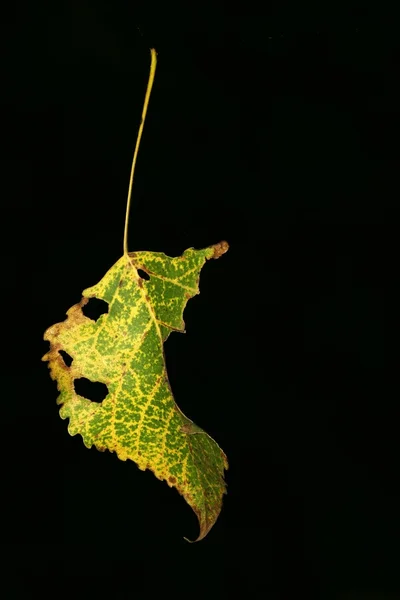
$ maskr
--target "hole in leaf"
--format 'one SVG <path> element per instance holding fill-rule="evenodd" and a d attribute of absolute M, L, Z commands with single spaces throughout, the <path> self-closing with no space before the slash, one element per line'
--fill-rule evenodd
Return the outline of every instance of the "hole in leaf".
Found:
<path fill-rule="evenodd" d="M 84 306 L 83 306 L 82 310 L 85 316 L 95 321 L 97 321 L 99 317 L 103 314 L 108 313 L 108 306 L 109 306 L 107 302 L 101 299 L 95 298 L 90 298 L 88 303 Z"/>
<path fill-rule="evenodd" d="M 58 350 L 59 354 L 61 355 L 66 366 L 69 367 L 71 366 L 73 360 L 71 356 L 66 352 L 63 350 Z"/>
<path fill-rule="evenodd" d="M 150 278 L 149 274 L 143 270 L 142 269 L 138 269 L 138 273 L 141 278 L 145 280 L 149 280 Z"/>
<path fill-rule="evenodd" d="M 100 403 L 104 400 L 108 393 L 108 388 L 104 383 L 98 382 L 93 382 L 86 378 L 80 378 L 74 380 L 74 387 L 77 394 L 90 400 L 97 403 Z"/>

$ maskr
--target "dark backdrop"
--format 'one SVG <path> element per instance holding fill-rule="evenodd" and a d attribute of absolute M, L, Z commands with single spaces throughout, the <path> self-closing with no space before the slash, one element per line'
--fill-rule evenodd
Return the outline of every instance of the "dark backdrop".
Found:
<path fill-rule="evenodd" d="M 20 598 L 39 590 L 86 589 L 88 599 L 113 586 L 113 598 L 149 598 L 164 594 L 206 595 L 210 597 L 371 599 L 399 598 L 399 426 L 396 329 L 396 256 L 400 114 L 398 19 L 376 7 L 291 6 L 287 3 L 189 3 L 97 2 L 68 0 L 64 4 L 16 6 L 3 21 L 3 208 L 3 356 L 3 544 Z M 71 438 L 55 404 L 57 389 L 41 359 L 48 346 L 42 339 L 45 328 L 64 319 L 66 310 L 80 300 L 82 290 L 98 281 L 122 253 L 123 221 L 131 160 L 148 76 L 150 46 L 158 50 L 158 68 L 140 150 L 134 186 L 129 247 L 179 255 L 186 247 L 202 247 L 227 239 L 230 252 L 202 269 L 199 296 L 190 301 L 185 312 L 187 335 L 172 334 L 166 345 L 167 367 L 177 402 L 184 412 L 217 440 L 229 457 L 228 489 L 220 519 L 204 541 L 190 546 L 182 538 L 197 536 L 197 520 L 176 491 L 113 455 L 85 449 L 79 436 Z"/>

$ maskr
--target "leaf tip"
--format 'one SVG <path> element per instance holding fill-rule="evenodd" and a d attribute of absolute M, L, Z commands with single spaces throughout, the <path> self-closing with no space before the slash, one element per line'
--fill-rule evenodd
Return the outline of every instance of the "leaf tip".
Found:
<path fill-rule="evenodd" d="M 184 536 L 183 539 L 187 542 L 191 544 L 195 543 L 200 540 L 196 539 L 198 540 L 191 540 Z"/>
<path fill-rule="evenodd" d="M 183 539 L 187 542 L 191 544 L 197 543 L 198 542 L 204 539 L 208 534 L 212 527 L 213 527 L 214 523 L 212 523 L 207 526 L 206 527 L 203 523 L 200 527 L 200 531 L 198 536 L 195 540 L 191 540 L 188 538 L 184 536 Z"/>

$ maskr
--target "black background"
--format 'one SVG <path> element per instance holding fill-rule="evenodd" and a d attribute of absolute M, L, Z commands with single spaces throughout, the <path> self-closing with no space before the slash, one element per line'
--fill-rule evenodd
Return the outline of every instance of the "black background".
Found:
<path fill-rule="evenodd" d="M 400 41 L 396 14 L 363 4 L 292 7 L 289 3 L 192 3 L 92 2 L 79 0 L 17 7 L 2 22 L 4 72 L 2 96 L 3 134 L 2 172 L 4 265 L 1 281 L 4 310 L 3 413 L 3 546 L 13 575 L 15 597 L 31 597 L 36 591 L 84 590 L 88 599 L 113 586 L 113 598 L 146 598 L 166 594 L 214 597 L 372 599 L 400 598 L 399 561 L 399 425 L 396 329 L 396 256 L 400 114 Z M 130 250 L 155 250 L 173 256 L 227 239 L 230 252 L 202 269 L 199 296 L 190 301 L 185 312 L 187 335 L 172 334 L 166 345 L 167 367 L 177 403 L 185 413 L 216 439 L 229 457 L 228 492 L 220 518 L 205 540 L 190 546 L 182 538 L 197 536 L 197 519 L 179 495 L 151 475 L 109 454 L 85 449 L 80 436 L 71 438 L 55 404 L 57 389 L 41 359 L 48 346 L 42 339 L 45 328 L 64 319 L 66 310 L 80 300 L 81 291 L 97 282 L 121 255 L 125 206 L 131 161 L 148 77 L 151 46 L 158 51 L 158 66 L 135 175 L 129 242 Z"/>

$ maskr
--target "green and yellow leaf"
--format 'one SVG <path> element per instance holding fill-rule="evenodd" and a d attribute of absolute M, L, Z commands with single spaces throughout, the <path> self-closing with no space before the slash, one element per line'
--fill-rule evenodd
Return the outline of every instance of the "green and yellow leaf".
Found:
<path fill-rule="evenodd" d="M 226 241 L 202 250 L 187 249 L 181 257 L 171 258 L 162 253 L 138 252 L 124 254 L 111 268 L 96 286 L 84 290 L 82 300 L 68 310 L 66 320 L 49 328 L 44 337 L 50 344 L 50 351 L 42 358 L 49 363 L 51 377 L 57 381 L 61 417 L 69 420 L 69 431 L 71 435 L 81 434 L 86 446 L 113 452 L 122 460 L 132 459 L 141 470 L 150 469 L 159 479 L 176 488 L 197 515 L 200 527 L 199 540 L 204 538 L 214 524 L 221 510 L 223 496 L 226 491 L 223 471 L 229 467 L 225 454 L 211 437 L 182 413 L 175 402 L 168 379 L 165 362 L 163 345 L 171 331 L 184 331 L 183 311 L 188 300 L 199 293 L 199 274 L 206 260 L 219 257 L 229 249 Z M 100 404 L 76 394 L 74 381 L 82 377 L 107 385 L 108 394 Z M 84 315 L 82 308 L 92 297 L 107 301 L 109 311 L 94 321 Z M 59 351 L 64 351 L 73 358 L 70 367 L 66 365 Z M 144 270 L 149 276 L 149 280 L 141 279 L 138 270 Z"/>

